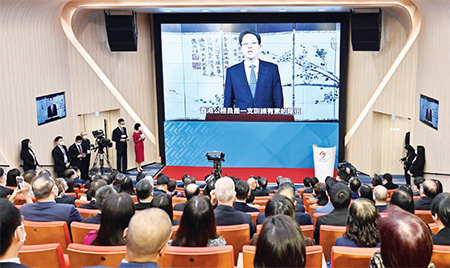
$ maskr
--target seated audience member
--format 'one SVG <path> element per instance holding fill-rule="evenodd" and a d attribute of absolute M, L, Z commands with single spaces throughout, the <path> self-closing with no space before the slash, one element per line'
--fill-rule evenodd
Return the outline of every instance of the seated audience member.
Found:
<path fill-rule="evenodd" d="M 95 193 L 96 198 L 95 196 L 96 206 L 98 207 L 99 213 L 97 213 L 97 215 L 86 218 L 81 221 L 84 223 L 102 224 L 101 223 L 101 212 L 106 201 L 107 197 L 113 194 L 117 194 L 117 193 L 111 185 L 104 185 L 97 189 Z"/>
<path fill-rule="evenodd" d="M 305 177 L 303 181 L 304 186 L 304 190 L 303 193 L 308 193 L 313 193 L 313 187 L 311 183 L 312 183 L 312 182 L 311 178 L 307 177 Z M 302 193 L 302 198 L 303 196 L 303 195 Z"/>
<path fill-rule="evenodd" d="M 202 196 L 194 196 L 186 203 L 181 220 L 179 228 L 171 245 L 175 246 L 190 247 L 201 247 L 222 246 L 226 245 L 225 239 L 218 237 L 221 236 L 217 233 L 216 226 L 216 221 L 215 221 L 213 208 L 208 199 Z"/>
<path fill-rule="evenodd" d="M 96 192 L 99 188 L 107 185 L 107 184 L 104 180 L 100 179 L 95 179 L 90 185 L 90 189 L 89 191 L 91 196 L 91 200 L 90 203 L 86 204 L 80 206 L 80 208 L 87 209 L 99 209 L 99 208 L 96 203 Z"/>
<path fill-rule="evenodd" d="M 122 181 L 120 186 L 119 193 L 126 193 L 130 195 L 135 195 L 134 187 L 133 182 L 131 178 L 127 176 Z"/>
<path fill-rule="evenodd" d="M 383 185 L 382 180 L 380 176 L 376 174 L 375 173 L 371 180 L 372 186 L 375 187 L 379 185 Z"/>
<path fill-rule="evenodd" d="M 0 168 L 0 198 L 5 198 L 9 195 L 11 195 L 13 194 L 13 190 L 5 187 L 6 185 L 6 177 L 3 168 Z"/>
<path fill-rule="evenodd" d="M 431 233 L 426 223 L 416 216 L 394 206 L 388 209 L 388 216 L 380 218 L 378 224 L 379 237 L 381 242 L 380 250 L 372 256 L 369 267 L 373 268 L 380 267 L 429 267 L 431 258 L 433 251 L 433 246 Z"/>
<path fill-rule="evenodd" d="M 74 193 L 75 191 L 74 187 L 75 188 L 80 188 L 80 185 L 76 183 L 75 184 L 76 172 L 73 168 L 69 168 L 64 171 L 64 179 L 65 179 L 68 186 L 68 189 L 65 191 L 68 193 Z"/>
<path fill-rule="evenodd" d="M 169 216 L 172 222 L 172 225 L 179 225 L 180 221 L 177 219 L 173 219 L 173 213 L 172 200 L 169 195 L 165 194 L 160 194 L 156 196 L 153 199 L 151 203 L 151 207 L 154 207 L 159 208 L 165 211 Z"/>
<path fill-rule="evenodd" d="M 350 203 L 352 194 L 351 191 L 346 184 L 342 182 L 339 182 L 332 186 L 330 193 L 331 202 L 334 208 L 329 214 L 318 217 L 314 231 L 314 239 L 316 244 L 319 244 L 320 240 L 320 226 L 323 225 L 347 226 L 348 211 L 348 207 Z"/>
<path fill-rule="evenodd" d="M 81 170 L 76 166 L 71 167 L 74 169 L 76 173 L 76 177 L 74 179 L 75 183 L 78 184 L 82 184 L 86 183 L 86 181 L 81 179 Z"/>
<path fill-rule="evenodd" d="M 22 223 L 22 219 L 19 211 L 11 202 L 4 198 L 0 198 L 0 230 L 1 234 L 0 263 L 0 267 L 9 268 L 15 268 L 28 267 L 21 264 L 18 255 L 21 248 L 26 239 L 26 235 L 24 227 Z"/>
<path fill-rule="evenodd" d="M 198 185 L 191 183 L 186 186 L 185 189 L 186 200 L 188 201 L 192 198 L 199 195 L 200 193 L 200 189 L 198 186 Z M 174 210 L 179 211 L 183 211 L 185 207 L 186 203 L 178 203 L 180 204 L 175 204 L 174 209 Z"/>
<path fill-rule="evenodd" d="M 371 187 L 368 185 L 364 184 L 360 186 L 359 193 L 361 198 L 365 198 L 375 203 L 374 199 L 373 198 L 373 191 Z"/>
<path fill-rule="evenodd" d="M 235 185 L 236 196 L 236 200 L 233 205 L 233 207 L 236 211 L 249 212 L 259 212 L 259 209 L 254 207 L 249 206 L 246 202 L 246 200 L 250 192 L 250 189 L 248 183 L 244 181 L 240 180 L 238 180 Z"/>
<path fill-rule="evenodd" d="M 317 177 L 312 177 L 311 180 L 311 186 L 314 187 L 315 185 L 315 184 L 319 183 L 319 181 Z"/>
<path fill-rule="evenodd" d="M 169 180 L 171 179 L 166 175 L 164 174 L 159 174 L 157 177 L 157 183 L 156 188 L 158 189 L 154 189 L 154 197 L 155 197 L 160 194 L 167 194 Z"/>
<path fill-rule="evenodd" d="M 57 178 L 56 180 L 55 178 L 55 185 L 57 186 L 58 190 L 58 194 L 55 200 L 56 203 L 62 203 L 75 205 L 75 200 L 78 198 L 73 196 L 67 196 L 65 193 L 65 189 L 66 191 L 68 187 L 66 182 L 65 180 L 61 178 Z"/>
<path fill-rule="evenodd" d="M 34 180 L 37 176 L 37 174 L 35 170 L 28 170 L 23 173 L 24 181 L 28 183 L 29 185 L 33 185 L 32 184 Z M 30 188 L 30 194 L 33 198 L 34 196 L 34 194 Z"/>
<path fill-rule="evenodd" d="M 389 193 L 385 187 L 381 185 L 379 185 L 375 187 L 373 191 L 373 196 L 375 203 L 377 209 L 379 213 L 386 211 L 388 207 L 387 202 L 387 198 L 389 197 Z"/>
<path fill-rule="evenodd" d="M 344 170 L 338 170 L 337 173 L 336 180 L 339 181 L 346 182 L 347 184 L 350 178 L 349 174 Z"/>
<path fill-rule="evenodd" d="M 443 192 L 443 188 L 442 184 L 439 180 L 435 179 L 430 179 L 435 182 L 437 187 L 437 193 L 436 195 L 441 193 Z"/>
<path fill-rule="evenodd" d="M 142 170 L 141 173 L 140 171 L 136 177 L 136 183 L 140 182 L 140 181 L 146 177 L 146 175 Z"/>
<path fill-rule="evenodd" d="M 258 187 L 259 187 L 258 182 L 254 177 L 250 177 L 247 181 L 248 185 L 249 185 L 250 189 L 253 193 L 254 194 Z"/>
<path fill-rule="evenodd" d="M 282 179 L 280 185 L 279 184 L 278 189 L 282 186 L 289 186 L 291 187 L 293 192 L 294 192 L 294 196 L 296 201 L 295 204 L 296 208 L 296 212 L 305 212 L 305 209 L 303 200 L 297 193 L 296 195 L 296 190 L 294 182 L 289 178 L 288 179 L 287 177 Z"/>
<path fill-rule="evenodd" d="M 136 184 L 136 188 L 137 196 L 139 200 L 139 204 L 135 204 L 136 210 L 142 210 L 147 209 L 151 207 L 151 202 L 153 198 L 153 184 L 151 180 L 146 178 L 141 180 Z"/>
<path fill-rule="evenodd" d="M 318 196 L 319 196 L 324 199 L 326 199 L 325 198 L 321 196 L 328 194 L 329 197 L 330 193 L 330 192 L 333 187 L 337 182 L 335 178 L 331 177 L 327 177 L 325 181 L 325 183 L 326 193 L 323 193 L 323 186 L 319 186 L 319 192 L 317 192 Z M 314 210 L 314 213 L 330 213 L 334 208 L 332 203 L 331 202 L 327 202 L 323 207 L 319 207 Z"/>
<path fill-rule="evenodd" d="M 420 199 L 416 199 L 414 200 L 414 204 L 415 210 L 430 210 L 430 206 L 433 199 L 437 194 L 438 188 L 435 182 L 431 180 L 426 180 L 425 183 L 424 181 L 420 190 L 420 195 L 421 195 Z"/>
<path fill-rule="evenodd" d="M 234 183 L 232 179 L 228 177 L 223 177 L 215 182 L 215 191 L 212 198 L 217 199 L 218 205 L 214 211 L 216 223 L 219 226 L 226 225 L 249 224 L 251 236 L 256 232 L 256 228 L 250 214 L 245 213 L 240 211 L 234 211 L 233 204 L 236 196 Z"/>
<path fill-rule="evenodd" d="M 316 193 L 317 199 L 317 200 L 316 204 L 320 206 L 325 206 L 329 203 L 329 199 L 326 192 L 326 185 L 322 183 L 318 183 L 320 184 L 315 184 L 319 186 L 318 188 L 318 192 Z"/>
<path fill-rule="evenodd" d="M 270 189 L 267 189 L 268 183 L 267 179 L 263 177 L 262 177 L 258 179 L 258 184 L 260 187 L 260 189 L 256 190 L 254 193 L 255 196 L 267 196 L 271 193 L 274 193 L 274 191 Z"/>
<path fill-rule="evenodd" d="M 361 247 L 379 247 L 380 245 L 378 237 L 377 224 L 379 218 L 379 214 L 373 202 L 363 198 L 356 199 L 350 207 L 347 222 L 347 229 L 343 236 L 336 239 L 335 245 L 338 246 Z"/>
<path fill-rule="evenodd" d="M 154 268 L 158 268 L 157 262 L 163 255 L 167 247 L 167 243 L 172 232 L 170 220 L 165 212 L 156 208 L 152 208 L 143 211 L 133 216 L 127 228 L 122 236 L 126 236 L 126 246 L 127 250 L 125 258 L 117 268 L 135 268 L 139 267 Z"/>
<path fill-rule="evenodd" d="M 114 180 L 113 185 L 114 189 L 118 192 L 120 191 L 120 187 L 121 183 L 126 176 L 126 175 L 123 174 L 119 172 L 113 177 Z"/>
<path fill-rule="evenodd" d="M 15 168 L 12 169 L 7 172 L 6 186 L 15 187 L 17 187 L 17 184 L 16 177 L 21 175 L 21 173 L 19 169 Z"/>
<path fill-rule="evenodd" d="M 84 239 L 84 244 L 88 245 L 109 246 L 114 246 L 125 245 L 125 242 L 123 234 L 135 212 L 135 207 L 134 202 L 130 195 L 123 193 L 112 194 L 107 197 L 102 208 L 101 221 L 99 230 L 89 232 Z"/>
<path fill-rule="evenodd" d="M 317 194 L 320 190 L 321 184 L 324 184 L 322 183 L 316 183 L 313 187 L 312 186 L 313 190 L 311 197 L 310 196 L 309 200 L 317 200 Z M 303 195 L 302 193 L 302 197 L 303 199 Z"/>
<path fill-rule="evenodd" d="M 178 194 L 177 190 L 176 192 L 177 183 L 175 179 L 171 178 L 169 179 L 168 188 L 168 192 L 171 197 L 179 195 Z"/>
<path fill-rule="evenodd" d="M 397 189 L 398 187 L 398 185 L 393 183 L 393 178 L 391 174 L 390 173 L 386 173 L 383 175 L 384 181 L 384 185 L 386 188 L 386 189 L 390 190 Z"/>
<path fill-rule="evenodd" d="M 113 175 L 108 174 L 104 174 L 99 177 L 107 183 L 107 185 L 113 185 L 114 181 L 114 177 L 111 176 Z"/>
<path fill-rule="evenodd" d="M 193 177 L 189 177 L 186 173 L 182 178 L 183 186 L 186 192 L 187 185 L 188 186 L 190 184 L 196 184 L 196 179 Z M 177 197 L 185 197 L 185 196 L 184 192 L 179 192 L 181 193 L 178 193 Z"/>
<path fill-rule="evenodd" d="M 275 215 L 266 219 L 259 235 L 257 243 L 254 261 L 254 267 L 305 267 L 306 261 L 306 243 L 302 232 L 297 222 L 292 217 L 285 215 Z"/>
<path fill-rule="evenodd" d="M 54 201 L 59 190 L 55 184 L 54 180 L 47 175 L 40 175 L 34 181 L 32 187 L 34 193 L 37 200 L 36 204 L 28 203 L 23 205 L 20 210 L 21 214 L 24 216 L 24 220 L 35 221 L 66 221 L 69 227 L 72 221 L 80 222 L 83 219 L 79 213 L 73 205 L 65 204 L 59 204 Z"/>
<path fill-rule="evenodd" d="M 403 188 L 399 188 L 397 191 L 395 191 L 391 198 L 389 205 L 389 207 L 393 206 L 394 205 L 400 208 L 413 214 L 415 209 L 413 196 L 411 194 L 411 190 L 409 191 Z"/>
<path fill-rule="evenodd" d="M 426 180 L 422 177 L 417 177 L 415 178 L 414 179 L 414 189 L 415 187 L 413 194 L 415 196 L 420 196 L 420 190 L 422 183 Z"/>
<path fill-rule="evenodd" d="M 350 179 L 349 184 L 349 186 L 352 191 L 352 199 L 354 200 L 360 197 L 359 193 L 359 189 L 361 185 L 361 183 L 359 179 L 355 177 L 355 178 Z"/>
<path fill-rule="evenodd" d="M 438 245 L 445 245 L 450 246 L 450 193 L 446 192 L 447 193 L 441 193 L 436 196 L 433 200 L 431 207 L 431 211 L 433 219 L 438 225 L 439 231 L 437 234 L 432 236 L 433 244 Z"/>

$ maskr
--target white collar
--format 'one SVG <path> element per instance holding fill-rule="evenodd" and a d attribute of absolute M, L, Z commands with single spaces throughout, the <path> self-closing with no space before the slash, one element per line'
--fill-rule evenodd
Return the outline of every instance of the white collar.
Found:
<path fill-rule="evenodd" d="M 20 260 L 17 256 L 16 258 L 4 259 L 6 260 L 0 260 L 0 263 L 14 263 L 21 264 Z"/>

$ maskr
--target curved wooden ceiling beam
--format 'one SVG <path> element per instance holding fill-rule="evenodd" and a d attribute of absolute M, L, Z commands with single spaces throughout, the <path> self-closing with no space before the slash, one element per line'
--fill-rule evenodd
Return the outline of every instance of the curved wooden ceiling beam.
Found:
<path fill-rule="evenodd" d="M 90 0 L 75 1 L 75 0 L 67 3 L 63 8 L 61 16 L 61 21 L 64 32 L 69 40 L 105 85 L 133 119 L 137 122 L 143 122 L 133 109 L 123 97 L 111 81 L 89 54 L 79 41 L 74 32 L 73 25 L 73 20 L 78 10 L 87 9 L 106 9 L 110 10 L 115 9 L 129 9 L 138 10 L 142 8 L 182 8 L 197 7 L 208 8 L 231 7 L 308 7 L 315 6 L 363 8 L 379 8 L 390 9 L 397 13 L 403 14 L 409 22 L 409 34 L 406 42 L 401 51 L 398 55 L 364 107 L 357 119 L 349 130 L 345 136 L 345 145 L 347 145 L 365 118 L 395 72 L 405 57 L 407 53 L 419 35 L 421 24 L 421 17 L 417 7 L 411 0 L 394 0 L 390 1 L 374 0 L 370 1 L 358 0 L 311 0 L 271 1 L 267 0 L 249 1 L 244 0 L 240 1 L 228 1 L 225 5 L 223 1 L 215 0 L 206 1 L 198 0 L 186 0 L 182 1 L 170 0 Z M 150 139 L 156 146 L 156 140 L 154 135 L 145 124 L 142 124 L 144 132 Z"/>

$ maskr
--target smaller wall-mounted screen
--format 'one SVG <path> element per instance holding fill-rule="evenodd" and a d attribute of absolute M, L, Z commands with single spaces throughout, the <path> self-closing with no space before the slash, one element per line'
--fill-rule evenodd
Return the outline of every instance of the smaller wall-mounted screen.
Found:
<path fill-rule="evenodd" d="M 66 113 L 65 96 L 64 92 L 59 93 L 38 97 L 36 99 L 37 113 L 37 117 L 38 125 L 40 125 L 60 119 L 66 117 Z"/>
<path fill-rule="evenodd" d="M 419 117 L 420 121 L 433 128 L 438 129 L 438 119 L 439 105 L 439 101 L 429 97 L 422 95 L 420 95 L 420 115 Z"/>

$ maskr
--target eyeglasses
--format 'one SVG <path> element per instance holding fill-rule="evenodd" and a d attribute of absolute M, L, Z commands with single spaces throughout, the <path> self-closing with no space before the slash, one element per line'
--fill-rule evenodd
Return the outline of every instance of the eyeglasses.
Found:
<path fill-rule="evenodd" d="M 242 43 L 241 46 L 254 46 L 258 45 L 258 42 L 251 42 L 247 43 Z"/>

